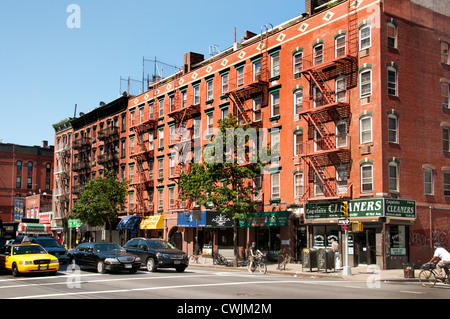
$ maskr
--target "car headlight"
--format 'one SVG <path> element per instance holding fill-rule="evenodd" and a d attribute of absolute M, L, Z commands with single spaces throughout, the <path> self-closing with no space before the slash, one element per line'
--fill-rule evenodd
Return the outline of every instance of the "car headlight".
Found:
<path fill-rule="evenodd" d="M 22 265 L 32 265 L 33 263 L 33 261 L 19 261 L 19 264 Z"/>
<path fill-rule="evenodd" d="M 166 259 L 170 259 L 170 256 L 167 254 L 161 253 L 157 253 L 157 257 L 159 258 Z"/>
<path fill-rule="evenodd" d="M 59 263 L 58 259 L 53 259 L 52 258 L 51 263 Z"/>
<path fill-rule="evenodd" d="M 109 263 L 113 264 L 120 263 L 118 259 L 116 258 L 106 258 L 105 261 L 105 263 Z"/>
<path fill-rule="evenodd" d="M 135 262 L 141 262 L 141 261 L 140 257 L 136 257 L 135 260 Z"/>

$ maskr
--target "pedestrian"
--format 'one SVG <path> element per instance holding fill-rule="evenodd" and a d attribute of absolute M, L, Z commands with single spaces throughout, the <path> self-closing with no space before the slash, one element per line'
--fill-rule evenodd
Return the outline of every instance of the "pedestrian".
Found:
<path fill-rule="evenodd" d="M 433 263 L 437 263 L 436 266 L 436 272 L 438 277 L 442 279 L 442 269 L 448 267 L 450 267 L 450 254 L 446 249 L 442 248 L 439 242 L 436 242 L 434 245 L 435 251 L 433 256 L 429 263 L 429 264 Z"/>
<path fill-rule="evenodd" d="M 333 252 L 334 252 L 335 264 L 335 269 L 339 269 L 341 268 L 340 263 L 340 258 L 339 245 L 337 241 L 333 238 L 331 240 L 331 244 Z"/>

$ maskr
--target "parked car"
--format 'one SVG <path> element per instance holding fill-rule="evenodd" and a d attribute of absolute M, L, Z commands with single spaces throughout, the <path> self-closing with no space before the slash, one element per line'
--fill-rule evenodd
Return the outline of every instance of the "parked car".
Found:
<path fill-rule="evenodd" d="M 11 271 L 13 276 L 15 277 L 22 273 L 37 273 L 48 272 L 53 275 L 56 274 L 59 268 L 59 262 L 57 258 L 49 253 L 41 246 L 37 244 L 27 243 L 29 244 L 8 244 L 0 248 L 0 269 L 3 269 Z"/>
<path fill-rule="evenodd" d="M 170 243 L 164 240 L 159 239 L 134 238 L 126 243 L 123 248 L 128 252 L 139 256 L 143 266 L 149 271 L 154 271 L 158 268 L 175 268 L 177 272 L 182 272 L 188 267 L 188 257 L 186 253 L 176 248 Z"/>
<path fill-rule="evenodd" d="M 70 258 L 71 262 L 82 267 L 86 267 L 95 269 L 100 273 L 105 273 L 107 269 L 113 271 L 124 270 L 129 270 L 130 273 L 135 273 L 140 268 L 141 262 L 139 257 L 135 255 L 127 253 L 123 248 L 116 244 L 110 243 L 83 243 L 74 248 L 76 249 L 68 251 L 68 257 Z"/>
<path fill-rule="evenodd" d="M 50 237 L 37 237 L 35 240 L 36 243 L 40 245 L 50 254 L 58 258 L 60 264 L 65 264 L 69 263 L 69 258 L 67 254 L 67 252 L 68 252 L 60 242 L 54 238 Z"/>

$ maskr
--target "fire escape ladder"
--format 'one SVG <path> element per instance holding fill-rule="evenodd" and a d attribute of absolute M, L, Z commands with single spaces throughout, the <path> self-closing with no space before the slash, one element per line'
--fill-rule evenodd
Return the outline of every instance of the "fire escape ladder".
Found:
<path fill-rule="evenodd" d="M 323 186 L 325 191 L 324 192 L 325 196 L 334 196 L 335 192 L 328 178 L 326 178 L 326 175 L 324 170 L 314 156 L 313 156 L 309 158 L 309 163 L 311 168 L 312 167 L 317 176 L 321 182 Z"/>
<path fill-rule="evenodd" d="M 311 78 L 316 84 L 322 93 L 326 103 L 324 104 L 330 104 L 334 102 L 333 94 L 331 89 L 330 89 L 326 83 L 326 81 L 323 72 L 318 70 L 312 69 L 308 71 L 311 77 Z"/>

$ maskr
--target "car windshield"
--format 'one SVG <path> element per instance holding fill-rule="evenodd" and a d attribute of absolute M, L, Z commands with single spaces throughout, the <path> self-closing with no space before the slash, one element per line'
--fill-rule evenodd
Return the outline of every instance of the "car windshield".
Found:
<path fill-rule="evenodd" d="M 13 246 L 13 255 L 32 254 L 46 254 L 47 252 L 41 246 L 37 245 L 22 245 L 18 246 Z"/>
<path fill-rule="evenodd" d="M 56 240 L 52 238 L 37 238 L 36 241 L 39 244 L 44 247 L 54 247 L 63 248 L 63 246 Z"/>
<path fill-rule="evenodd" d="M 94 251 L 98 253 L 119 253 L 124 251 L 121 247 L 115 244 L 110 244 L 104 243 L 106 244 L 101 243 L 103 244 L 94 244 Z"/>
<path fill-rule="evenodd" d="M 162 241 L 150 240 L 152 241 L 147 241 L 147 244 L 149 248 L 156 249 L 176 249 L 173 245 L 166 241 Z"/>

